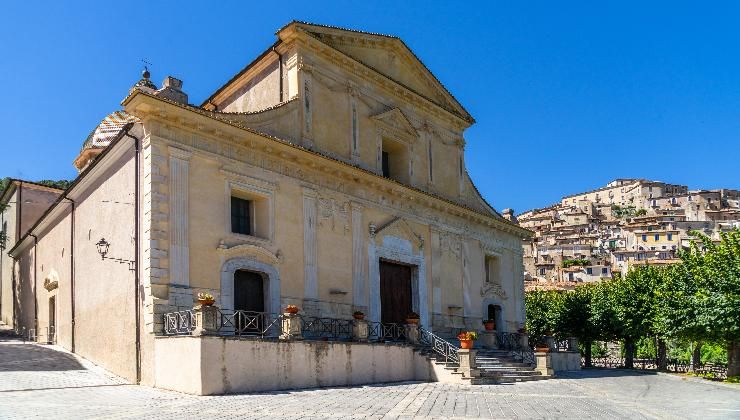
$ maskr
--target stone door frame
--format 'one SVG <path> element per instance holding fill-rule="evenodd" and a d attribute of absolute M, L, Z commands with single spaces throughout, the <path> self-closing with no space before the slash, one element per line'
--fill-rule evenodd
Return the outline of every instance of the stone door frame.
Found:
<path fill-rule="evenodd" d="M 410 242 L 395 237 L 393 241 L 388 241 L 389 237 L 385 237 L 383 246 L 375 246 L 375 238 L 371 236 L 370 245 L 368 250 L 369 258 L 369 321 L 381 322 L 380 275 L 380 260 L 411 266 L 412 307 L 420 316 L 420 325 L 427 327 L 429 322 L 429 313 L 427 291 L 426 261 L 422 249 L 419 254 L 414 254 Z"/>
<path fill-rule="evenodd" d="M 281 296 L 280 279 L 278 271 L 274 266 L 266 263 L 242 257 L 228 259 L 222 266 L 221 273 L 221 288 L 220 303 L 222 311 L 226 313 L 232 313 L 234 309 L 234 276 L 236 271 L 241 270 L 254 272 L 262 274 L 265 282 L 263 289 L 266 293 L 265 306 L 265 312 L 275 314 L 280 313 L 282 308 L 280 302 Z"/>

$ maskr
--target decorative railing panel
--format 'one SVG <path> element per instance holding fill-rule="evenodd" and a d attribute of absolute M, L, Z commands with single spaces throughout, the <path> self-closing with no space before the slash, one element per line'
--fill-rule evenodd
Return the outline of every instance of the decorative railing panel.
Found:
<path fill-rule="evenodd" d="M 393 323 L 387 323 L 368 321 L 368 339 L 371 341 L 387 341 L 391 342 L 406 341 L 407 337 L 405 326 L 403 324 Z"/>
<path fill-rule="evenodd" d="M 459 359 L 458 352 L 459 348 L 422 327 L 419 327 L 420 336 L 419 337 L 420 343 L 428 347 L 444 359 L 446 363 L 459 363 Z"/>
<path fill-rule="evenodd" d="M 711 363 L 695 364 L 692 371 L 696 374 L 714 379 L 727 379 L 727 366 L 723 364 Z M 591 362 L 591 367 L 608 368 L 625 368 L 625 359 L 620 357 L 608 357 L 592 357 Z M 641 370 L 658 370 L 658 363 L 656 359 L 652 358 L 633 358 L 633 368 Z M 688 363 L 681 362 L 676 359 L 667 359 L 666 364 L 666 370 L 670 372 L 681 373 L 687 373 L 691 371 L 691 365 Z M 585 366 L 585 358 L 582 357 L 582 365 Z"/>
<path fill-rule="evenodd" d="M 243 336 L 248 337 L 275 338 L 279 336 L 281 332 L 281 322 L 283 315 L 260 312 L 238 310 L 231 313 L 227 313 L 220 311 L 220 321 L 218 330 L 219 334 L 228 335 Z"/>
<path fill-rule="evenodd" d="M 344 319 L 326 318 L 301 316 L 302 324 L 302 330 L 303 338 L 308 339 L 321 339 L 334 340 L 349 341 L 353 339 L 353 320 Z"/>
<path fill-rule="evenodd" d="M 167 335 L 183 335 L 190 334 L 195 327 L 194 314 L 192 310 L 185 310 L 176 312 L 166 313 L 164 316 L 164 333 Z"/>

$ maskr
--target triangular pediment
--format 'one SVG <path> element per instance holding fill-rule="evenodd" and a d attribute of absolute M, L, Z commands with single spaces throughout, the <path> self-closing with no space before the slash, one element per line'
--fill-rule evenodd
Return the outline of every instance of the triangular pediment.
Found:
<path fill-rule="evenodd" d="M 423 249 L 424 245 L 424 241 L 422 236 L 414 231 L 407 221 L 399 217 L 396 217 L 378 228 L 376 232 L 377 245 L 382 246 L 392 246 L 400 242 L 406 242 L 410 245 L 417 251 Z"/>
<path fill-rule="evenodd" d="M 299 22 L 294 22 L 298 27 L 320 41 L 424 97 L 432 102 L 470 122 L 474 122 L 472 117 L 401 39 L 391 36 Z"/>
<path fill-rule="evenodd" d="M 399 108 L 394 108 L 390 110 L 383 112 L 372 117 L 374 119 L 387 127 L 413 137 L 418 137 L 418 133 L 408 119 Z"/>

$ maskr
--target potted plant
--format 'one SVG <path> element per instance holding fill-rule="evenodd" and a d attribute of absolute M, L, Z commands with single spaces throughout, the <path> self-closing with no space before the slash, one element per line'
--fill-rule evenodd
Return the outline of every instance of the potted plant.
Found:
<path fill-rule="evenodd" d="M 486 331 L 493 331 L 495 328 L 495 321 L 492 319 L 487 319 L 482 321 Z"/>
<path fill-rule="evenodd" d="M 473 340 L 477 340 L 478 336 L 476 332 L 472 331 L 468 331 L 466 332 L 461 332 L 457 337 L 460 342 L 460 347 L 463 349 L 469 349 L 473 348 Z"/>
<path fill-rule="evenodd" d="M 215 302 L 215 298 L 209 293 L 204 293 L 202 292 L 197 294 L 197 300 L 200 305 L 206 306 L 210 306 L 214 304 Z"/>
<path fill-rule="evenodd" d="M 406 317 L 406 323 L 409 324 L 417 324 L 419 323 L 420 315 L 414 312 L 410 312 Z"/>
<path fill-rule="evenodd" d="M 353 312 L 353 318 L 356 320 L 363 320 L 365 316 L 365 314 L 361 311 L 357 311 Z"/>
<path fill-rule="evenodd" d="M 284 311 L 287 314 L 296 314 L 299 312 L 299 308 L 295 305 L 287 305 Z"/>

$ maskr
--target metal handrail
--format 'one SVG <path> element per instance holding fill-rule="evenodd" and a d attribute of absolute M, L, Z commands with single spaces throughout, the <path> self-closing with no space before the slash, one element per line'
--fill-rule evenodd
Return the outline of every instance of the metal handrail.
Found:
<path fill-rule="evenodd" d="M 459 359 L 458 352 L 459 348 L 431 332 L 423 327 L 419 327 L 420 336 L 419 337 L 420 343 L 428 347 L 433 351 L 444 358 L 445 363 L 459 363 Z"/>
<path fill-rule="evenodd" d="M 278 337 L 281 333 L 283 314 L 275 314 L 262 312 L 238 310 L 227 313 L 219 310 L 219 323 L 217 331 L 224 335 L 229 335 L 266 338 L 271 337 Z"/>

